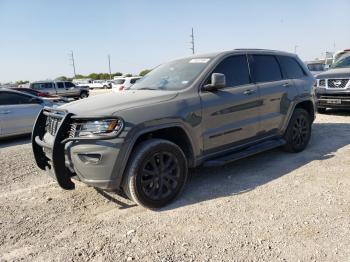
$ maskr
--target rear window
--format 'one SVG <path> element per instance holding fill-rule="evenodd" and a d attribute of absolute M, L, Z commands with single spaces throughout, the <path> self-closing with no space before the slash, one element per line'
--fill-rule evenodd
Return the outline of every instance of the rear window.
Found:
<path fill-rule="evenodd" d="M 252 70 L 253 78 L 255 82 L 269 82 L 282 80 L 282 74 L 277 60 L 275 56 L 271 55 L 252 55 Z"/>
<path fill-rule="evenodd" d="M 36 90 L 48 89 L 53 88 L 53 83 L 34 83 L 31 85 L 31 89 L 32 88 Z"/>
<path fill-rule="evenodd" d="M 57 87 L 60 88 L 64 88 L 64 86 L 63 82 L 57 82 Z"/>
<path fill-rule="evenodd" d="M 294 58 L 285 56 L 278 56 L 281 66 L 286 78 L 290 79 L 294 79 L 301 78 L 305 76 L 304 71 L 301 67 L 300 65 Z"/>

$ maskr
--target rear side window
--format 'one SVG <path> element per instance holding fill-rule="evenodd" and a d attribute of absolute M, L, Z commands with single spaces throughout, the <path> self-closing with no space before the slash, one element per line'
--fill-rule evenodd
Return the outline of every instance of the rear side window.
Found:
<path fill-rule="evenodd" d="M 213 73 L 220 73 L 225 75 L 226 77 L 226 85 L 227 87 L 231 87 L 243 85 L 248 84 L 250 83 L 250 79 L 248 66 L 247 59 L 245 55 L 235 55 L 237 56 L 232 56 L 225 59 L 214 69 Z"/>
<path fill-rule="evenodd" d="M 300 65 L 294 58 L 285 56 L 279 56 L 278 58 L 280 62 L 282 69 L 283 73 L 284 73 L 286 78 L 290 79 L 294 79 L 301 78 L 305 76 L 304 71 L 301 67 Z"/>
<path fill-rule="evenodd" d="M 261 82 L 269 82 L 282 80 L 282 75 L 280 67 L 277 60 L 275 56 L 271 55 L 252 55 L 252 72 L 254 81 L 258 83 Z"/>
<path fill-rule="evenodd" d="M 64 88 L 64 86 L 63 82 L 58 82 L 56 83 L 58 88 Z"/>
<path fill-rule="evenodd" d="M 0 105 L 10 105 L 27 104 L 32 103 L 31 101 L 31 97 L 29 96 L 24 95 L 15 93 L 6 92 L 2 92 L 0 96 Z"/>

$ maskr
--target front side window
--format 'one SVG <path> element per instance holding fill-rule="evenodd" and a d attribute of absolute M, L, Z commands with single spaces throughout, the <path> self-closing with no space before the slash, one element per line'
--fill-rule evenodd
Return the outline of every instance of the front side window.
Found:
<path fill-rule="evenodd" d="M 256 83 L 265 82 L 269 82 L 282 80 L 282 74 L 280 68 L 280 67 L 275 56 L 271 55 L 252 55 L 251 67 L 252 69 L 253 78 Z"/>
<path fill-rule="evenodd" d="M 226 79 L 226 85 L 227 87 L 231 87 L 249 84 L 250 83 L 250 79 L 248 66 L 247 59 L 245 55 L 236 55 L 224 59 L 213 71 L 213 73 L 220 73 L 225 75 Z M 209 81 L 210 83 L 210 78 Z"/>
<path fill-rule="evenodd" d="M 206 67 L 211 59 L 209 58 L 187 58 L 173 61 L 160 65 L 134 84 L 130 89 L 135 90 L 174 90 L 181 90 L 189 87 Z"/>
<path fill-rule="evenodd" d="M 65 86 L 66 88 L 70 88 L 75 86 L 73 83 L 69 82 L 65 82 Z"/>
<path fill-rule="evenodd" d="M 33 103 L 32 101 L 32 97 L 20 94 L 7 92 L 2 92 L 0 96 L 0 105 L 11 105 L 28 104 Z"/>
<path fill-rule="evenodd" d="M 305 75 L 303 70 L 299 64 L 294 58 L 285 56 L 279 56 L 278 58 L 281 65 L 282 69 L 284 73 L 288 79 L 296 79 L 304 77 Z"/>

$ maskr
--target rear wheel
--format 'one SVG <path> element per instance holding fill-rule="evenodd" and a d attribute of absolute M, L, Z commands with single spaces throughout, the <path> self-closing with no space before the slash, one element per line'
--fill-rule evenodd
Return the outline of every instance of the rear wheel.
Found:
<path fill-rule="evenodd" d="M 89 97 L 88 96 L 87 92 L 81 92 L 80 97 L 81 99 L 85 98 Z"/>
<path fill-rule="evenodd" d="M 150 139 L 140 144 L 134 151 L 127 170 L 123 188 L 129 198 L 138 204 L 147 208 L 154 209 L 162 207 L 171 202 L 181 192 L 185 185 L 188 175 L 187 160 L 182 150 L 175 144 L 169 141 L 160 139 Z"/>
<path fill-rule="evenodd" d="M 317 112 L 321 114 L 325 114 L 326 112 L 326 108 L 317 108 Z"/>
<path fill-rule="evenodd" d="M 308 144 L 311 136 L 311 123 L 312 125 L 311 117 L 306 110 L 297 107 L 294 111 L 289 123 L 287 130 L 284 137 L 287 143 L 284 147 L 285 150 L 289 152 L 300 152 L 304 150 Z"/>

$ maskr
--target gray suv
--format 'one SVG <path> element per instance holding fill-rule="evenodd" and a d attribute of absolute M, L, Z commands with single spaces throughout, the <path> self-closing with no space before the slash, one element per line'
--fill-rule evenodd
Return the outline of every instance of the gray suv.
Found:
<path fill-rule="evenodd" d="M 350 109 L 350 55 L 346 55 L 338 60 L 331 66 L 329 70 L 317 75 L 317 87 L 316 91 L 317 95 L 317 109 L 319 113 L 325 113 L 327 108 L 346 109 Z"/>
<path fill-rule="evenodd" d="M 300 152 L 307 146 L 311 133 L 311 126 L 315 116 L 314 94 L 313 87 L 315 80 L 306 67 L 296 55 L 283 52 L 252 49 L 237 49 L 232 51 L 201 55 L 172 61 L 157 67 L 129 89 L 119 93 L 109 93 L 62 106 L 57 109 L 46 108 L 39 114 L 32 135 L 32 144 L 35 158 L 38 166 L 49 173 L 63 189 L 74 189 L 75 185 L 73 180 L 79 180 L 91 186 L 105 190 L 123 193 L 138 204 L 148 208 L 159 208 L 173 200 L 183 189 L 188 176 L 188 169 L 202 165 L 217 167 L 248 156 L 280 146 L 290 152 Z"/>
<path fill-rule="evenodd" d="M 77 99 L 80 98 L 85 98 L 89 96 L 89 88 L 76 86 L 76 85 L 69 81 L 37 81 L 39 82 L 34 82 L 30 84 L 30 88 L 50 95 L 58 95 L 62 97 L 73 98 Z"/>

